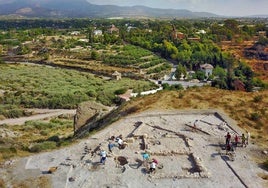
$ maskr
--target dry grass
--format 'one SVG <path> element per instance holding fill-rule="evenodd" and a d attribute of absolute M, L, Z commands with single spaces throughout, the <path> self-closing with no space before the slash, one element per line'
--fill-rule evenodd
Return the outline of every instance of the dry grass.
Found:
<path fill-rule="evenodd" d="M 268 180 L 268 175 L 263 173 L 259 173 L 258 176 L 265 180 Z"/>
<path fill-rule="evenodd" d="M 52 187 L 51 182 L 49 178 L 50 177 L 41 176 L 37 178 L 29 178 L 29 179 L 18 182 L 14 182 L 12 186 L 14 188 L 28 188 L 37 187 L 46 188 L 50 188 Z"/>
<path fill-rule="evenodd" d="M 268 175 L 264 173 L 258 173 L 258 176 L 264 180 L 266 180 L 266 184 L 265 182 L 264 187 L 268 187 Z"/>
<path fill-rule="evenodd" d="M 0 188 L 5 188 L 6 187 L 4 181 L 5 180 L 0 179 Z"/>
<path fill-rule="evenodd" d="M 253 41 L 243 41 L 243 42 L 239 44 L 235 44 L 234 42 L 227 43 L 223 42 L 220 44 L 220 46 L 223 51 L 227 51 L 233 54 L 237 59 L 241 59 L 247 63 L 252 69 L 257 76 L 258 78 L 267 83 L 268 81 L 268 74 L 267 70 L 264 69 L 264 64 L 268 63 L 266 62 L 268 61 L 259 60 L 261 59 L 248 58 L 244 56 L 244 52 L 245 48 L 247 48 L 251 47 L 255 44 L 255 40 L 251 40 Z"/>
<path fill-rule="evenodd" d="M 201 88 L 191 88 L 184 91 L 163 91 L 156 94 L 134 99 L 125 107 L 125 111 L 128 108 L 136 108 L 135 112 L 140 112 L 149 109 L 218 109 L 222 110 L 238 123 L 237 124 L 243 129 L 250 131 L 253 139 L 261 146 L 265 147 L 268 140 L 268 91 L 264 91 L 253 93 L 249 93 L 237 91 L 233 91 L 221 90 L 216 88 L 206 87 Z M 256 101 L 256 96 L 261 99 L 257 100 Z"/>
<path fill-rule="evenodd" d="M 56 147 L 48 147 L 56 145 L 58 147 L 64 146 L 72 144 L 73 140 L 71 138 L 73 134 L 72 118 L 67 117 L 65 118 L 54 118 L 49 121 L 37 121 L 29 122 L 24 125 L 17 125 L 6 127 L 11 132 L 16 133 L 17 136 L 11 137 L 4 137 L 0 139 L 0 162 L 4 161 L 17 156 L 21 157 L 30 155 L 30 153 L 32 146 L 44 143 L 43 147 L 42 151 L 46 150 L 44 147 L 46 146 L 48 151 Z M 55 145 L 44 145 L 49 142 Z"/>

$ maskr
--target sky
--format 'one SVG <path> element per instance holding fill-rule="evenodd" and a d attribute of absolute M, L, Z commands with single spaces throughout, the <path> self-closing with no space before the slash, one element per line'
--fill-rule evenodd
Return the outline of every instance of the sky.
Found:
<path fill-rule="evenodd" d="M 268 15 L 268 0 L 86 0 L 92 4 L 105 5 L 112 5 L 127 6 L 142 5 L 154 8 L 160 8 L 185 9 L 197 12 L 208 12 L 226 16 L 238 16 L 261 15 Z"/>

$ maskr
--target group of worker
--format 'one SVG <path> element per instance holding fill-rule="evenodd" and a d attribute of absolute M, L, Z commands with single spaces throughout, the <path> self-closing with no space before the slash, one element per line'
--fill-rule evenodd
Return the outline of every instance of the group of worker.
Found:
<path fill-rule="evenodd" d="M 149 162 L 150 166 L 147 172 L 150 173 L 151 173 L 155 172 L 156 168 L 157 164 L 158 166 L 158 161 L 154 158 L 153 157 L 150 161 L 150 157 L 149 153 L 145 152 L 142 153 L 143 163 L 145 167 Z M 119 136 L 115 138 L 113 135 L 109 140 L 108 147 L 109 152 L 111 152 L 112 154 L 113 147 L 118 147 L 120 149 L 124 149 L 124 145 L 125 147 L 123 140 L 122 135 L 119 135 Z M 102 148 L 100 152 L 100 163 L 104 165 L 107 157 L 107 155 L 106 151 Z"/>
<path fill-rule="evenodd" d="M 225 136 L 226 140 L 226 144 L 225 142 L 226 148 L 226 154 L 228 151 L 232 151 L 237 147 L 240 142 L 239 141 L 241 137 L 241 147 L 245 147 L 249 144 L 250 134 L 247 130 L 246 133 L 247 133 L 246 137 L 244 133 L 243 132 L 241 136 L 238 136 L 236 133 L 234 136 L 234 140 L 235 141 L 231 142 L 231 136 L 230 132 L 227 132 L 227 135 Z"/>
<path fill-rule="evenodd" d="M 113 147 L 117 147 L 116 146 L 120 149 L 124 149 L 125 146 L 122 138 L 122 135 L 119 135 L 119 136 L 115 138 L 113 135 L 109 140 L 108 147 L 109 152 L 113 153 L 112 152 Z M 105 150 L 103 149 L 101 149 L 100 154 L 100 163 L 104 165 L 107 157 L 107 154 Z"/>

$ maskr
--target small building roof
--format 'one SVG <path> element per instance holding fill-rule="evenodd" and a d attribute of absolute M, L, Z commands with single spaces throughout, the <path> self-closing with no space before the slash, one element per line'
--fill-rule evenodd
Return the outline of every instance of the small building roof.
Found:
<path fill-rule="evenodd" d="M 108 32 L 112 33 L 115 32 L 119 32 L 119 30 L 116 26 L 112 24 L 110 28 L 109 27 Z"/>
<path fill-rule="evenodd" d="M 214 67 L 210 64 L 206 64 L 208 63 L 200 65 L 201 68 L 204 69 L 213 69 Z"/>
<path fill-rule="evenodd" d="M 111 75 L 116 76 L 120 75 L 122 74 L 117 71 L 116 71 Z"/>

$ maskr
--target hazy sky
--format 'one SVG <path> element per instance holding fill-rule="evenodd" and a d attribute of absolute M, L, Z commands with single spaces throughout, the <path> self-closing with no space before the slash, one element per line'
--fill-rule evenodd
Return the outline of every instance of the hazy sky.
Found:
<path fill-rule="evenodd" d="M 88 0 L 90 3 L 102 5 L 106 4 L 114 5 L 127 6 L 140 5 L 144 5 L 149 7 L 158 8 L 187 9 L 193 11 L 197 11 L 201 12 L 202 11 L 209 12 L 221 15 L 232 16 L 242 16 L 253 15 L 268 14 L 268 0 Z"/>

